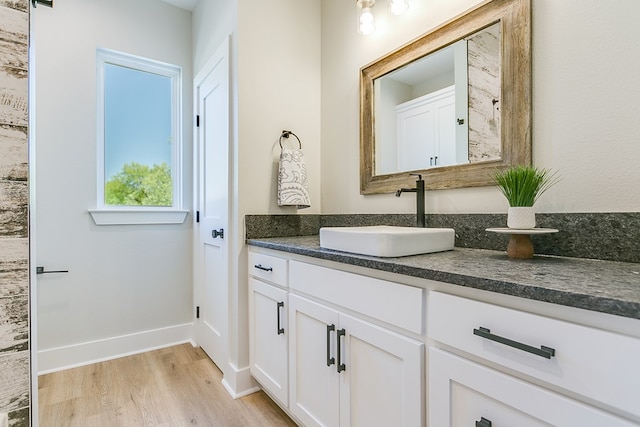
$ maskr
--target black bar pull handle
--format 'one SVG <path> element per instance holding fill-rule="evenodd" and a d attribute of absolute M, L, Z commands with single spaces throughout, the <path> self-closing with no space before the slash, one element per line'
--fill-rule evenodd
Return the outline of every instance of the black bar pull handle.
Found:
<path fill-rule="evenodd" d="M 285 330 L 281 327 L 280 316 L 280 309 L 284 307 L 284 302 L 278 302 L 277 305 L 277 335 L 284 334 Z"/>
<path fill-rule="evenodd" d="M 345 364 L 341 362 L 341 337 L 345 336 L 346 332 L 344 328 L 337 331 L 337 371 L 338 373 L 342 372 L 346 370 L 346 366 Z"/>
<path fill-rule="evenodd" d="M 476 421 L 475 423 L 475 427 L 492 427 L 492 422 L 489 420 L 483 417 L 481 417 L 480 421 Z"/>
<path fill-rule="evenodd" d="M 326 362 L 327 366 L 331 366 L 331 365 L 335 364 L 335 358 L 331 357 L 330 350 L 330 344 L 331 332 L 335 330 L 335 326 L 336 325 L 333 324 L 329 325 L 325 325 L 327 326 L 326 337 Z"/>
<path fill-rule="evenodd" d="M 255 268 L 261 270 L 268 272 L 274 271 L 272 267 L 265 267 L 260 264 L 256 264 L 258 265 L 254 265 Z"/>
<path fill-rule="evenodd" d="M 37 266 L 36 269 L 36 274 L 41 274 L 60 273 L 67 273 L 70 271 L 66 270 L 61 270 L 49 271 L 45 270 L 45 268 L 41 266 Z"/>
<path fill-rule="evenodd" d="M 32 4 L 34 8 L 35 8 L 37 4 L 42 4 L 44 5 L 52 8 L 53 6 L 53 0 L 32 0 Z"/>
<path fill-rule="evenodd" d="M 480 327 L 477 329 L 473 329 L 473 334 L 508 346 L 531 353 L 532 354 L 549 359 L 555 355 L 555 349 L 544 346 L 538 348 L 522 343 L 503 337 L 490 333 L 490 329 Z"/>

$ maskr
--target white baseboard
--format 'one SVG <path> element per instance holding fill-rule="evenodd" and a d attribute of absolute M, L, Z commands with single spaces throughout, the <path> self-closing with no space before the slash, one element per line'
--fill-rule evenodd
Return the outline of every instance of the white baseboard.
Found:
<path fill-rule="evenodd" d="M 193 339 L 193 323 L 178 325 L 103 339 L 38 351 L 37 356 L 38 375 L 86 365 L 171 346 L 188 342 L 195 346 Z"/>
<path fill-rule="evenodd" d="M 253 378 L 250 373 L 249 367 L 239 369 L 231 363 L 228 363 L 229 368 L 225 374 L 222 383 L 225 388 L 231 396 L 235 399 L 254 393 L 260 390 L 261 388 L 257 382 Z"/>

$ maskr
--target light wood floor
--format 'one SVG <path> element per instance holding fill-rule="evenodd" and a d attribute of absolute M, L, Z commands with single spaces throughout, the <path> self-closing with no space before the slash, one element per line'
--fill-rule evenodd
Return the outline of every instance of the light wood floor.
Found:
<path fill-rule="evenodd" d="M 172 427 L 189 426 L 231 427 L 274 426 L 296 426 L 294 422 L 261 391 L 234 401 L 221 384 L 222 374 L 200 348 L 193 348 L 189 343 L 178 346 L 45 375 L 39 377 L 39 427 L 63 426 L 100 427 L 168 426 Z"/>

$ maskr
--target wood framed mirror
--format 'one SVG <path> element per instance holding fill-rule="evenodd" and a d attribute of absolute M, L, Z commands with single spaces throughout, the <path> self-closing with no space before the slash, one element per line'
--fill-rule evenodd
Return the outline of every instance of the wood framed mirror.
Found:
<path fill-rule="evenodd" d="M 491 0 L 483 3 L 361 69 L 360 74 L 360 168 L 361 194 L 391 193 L 402 187 L 412 186 L 414 179 L 409 173 L 422 173 L 427 189 L 442 189 L 493 185 L 492 174 L 516 164 L 531 165 L 531 0 Z M 434 67 L 453 69 L 433 78 L 415 80 L 416 75 L 427 76 Z M 390 87 L 403 86 L 401 90 L 389 96 Z M 494 80 L 492 92 L 481 84 Z M 486 72 L 486 68 L 493 68 L 494 72 L 478 76 L 476 72 Z M 400 76 L 414 76 L 414 81 L 404 80 Z M 431 123 L 430 127 L 423 128 L 425 122 Z M 441 65 L 449 61 L 453 66 Z M 493 52 L 484 58 L 487 50 Z"/>

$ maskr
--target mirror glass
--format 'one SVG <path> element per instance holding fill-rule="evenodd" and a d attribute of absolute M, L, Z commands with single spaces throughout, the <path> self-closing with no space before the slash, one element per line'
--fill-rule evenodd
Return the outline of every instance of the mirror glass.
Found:
<path fill-rule="evenodd" d="M 375 136 L 375 175 L 501 159 L 500 124 L 500 25 L 497 23 L 374 80 Z"/>
<path fill-rule="evenodd" d="M 492 174 L 514 164 L 531 164 L 530 115 L 531 103 L 530 0 L 491 0 L 471 10 L 361 69 L 360 78 L 360 150 L 361 194 L 396 192 L 398 188 L 410 185 L 415 179 L 408 172 L 424 174 L 427 189 L 441 189 L 493 185 Z"/>

